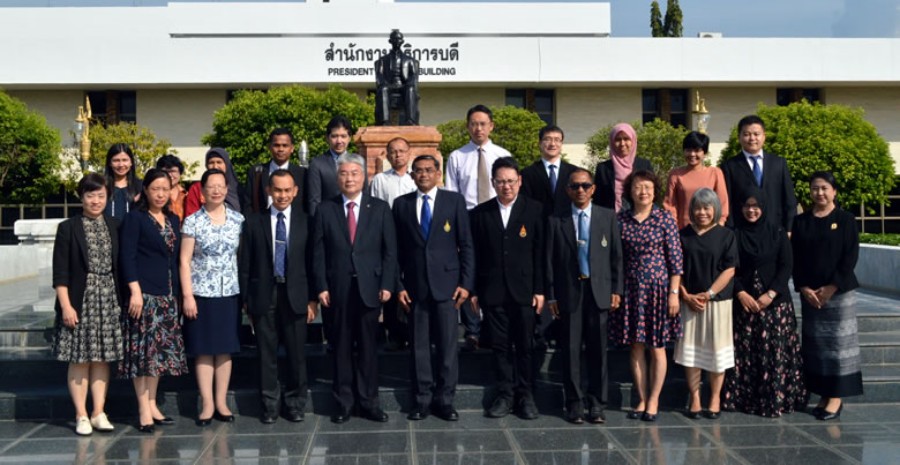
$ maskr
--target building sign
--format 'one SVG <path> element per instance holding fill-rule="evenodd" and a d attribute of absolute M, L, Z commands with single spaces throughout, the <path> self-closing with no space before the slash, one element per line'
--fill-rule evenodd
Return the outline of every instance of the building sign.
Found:
<path fill-rule="evenodd" d="M 324 52 L 328 76 L 375 76 L 374 62 L 382 56 L 388 54 L 390 50 L 386 48 L 367 48 L 349 40 L 345 45 L 331 42 Z M 407 55 L 419 61 L 419 76 L 455 76 L 457 72 L 456 66 L 459 60 L 459 41 L 440 47 L 435 48 L 417 47 L 408 42 L 403 45 L 403 51 Z"/>

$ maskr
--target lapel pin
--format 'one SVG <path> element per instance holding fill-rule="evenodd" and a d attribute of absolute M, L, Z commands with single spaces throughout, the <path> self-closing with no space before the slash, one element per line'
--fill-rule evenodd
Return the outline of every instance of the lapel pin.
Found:
<path fill-rule="evenodd" d="M 451 231 L 451 227 L 449 221 L 450 220 L 446 220 L 443 228 L 445 232 L 449 233 Z"/>
<path fill-rule="evenodd" d="M 519 235 L 521 238 L 525 238 L 527 235 L 527 231 L 524 224 L 521 228 L 519 234 Z"/>
<path fill-rule="evenodd" d="M 605 248 L 608 244 L 606 236 L 604 235 L 602 238 L 601 242 L 601 246 Z"/>

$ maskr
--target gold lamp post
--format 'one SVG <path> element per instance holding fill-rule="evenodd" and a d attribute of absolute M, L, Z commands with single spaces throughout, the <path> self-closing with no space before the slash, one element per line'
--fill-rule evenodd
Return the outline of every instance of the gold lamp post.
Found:
<path fill-rule="evenodd" d="M 694 129 L 701 133 L 706 134 L 709 127 L 711 117 L 705 105 L 705 99 L 701 98 L 699 90 L 696 90 L 694 105 L 694 108 L 692 112 L 692 120 Z"/>
<path fill-rule="evenodd" d="M 87 164 L 90 154 L 90 148 L 91 144 L 90 137 L 90 120 L 92 116 L 90 101 L 86 95 L 85 100 L 85 106 L 78 106 L 78 114 L 75 119 L 73 128 L 76 142 L 79 146 L 81 161 L 81 166 L 83 171 L 87 169 Z"/>

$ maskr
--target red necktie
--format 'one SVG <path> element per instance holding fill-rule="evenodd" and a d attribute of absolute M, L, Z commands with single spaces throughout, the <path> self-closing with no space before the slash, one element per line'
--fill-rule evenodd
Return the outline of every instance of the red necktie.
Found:
<path fill-rule="evenodd" d="M 356 206 L 354 202 L 350 201 L 347 205 L 347 223 L 349 234 L 351 244 L 354 244 L 357 227 L 357 223 L 356 218 L 353 211 L 354 207 Z"/>

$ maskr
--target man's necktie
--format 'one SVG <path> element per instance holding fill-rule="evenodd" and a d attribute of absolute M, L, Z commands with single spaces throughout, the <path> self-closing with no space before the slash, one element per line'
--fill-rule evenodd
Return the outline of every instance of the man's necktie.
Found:
<path fill-rule="evenodd" d="M 557 185 L 558 179 L 556 171 L 557 166 L 553 165 L 549 165 L 550 173 L 549 178 L 551 189 L 551 191 L 555 193 Z"/>
<path fill-rule="evenodd" d="M 486 159 L 483 148 L 478 147 L 478 165 L 477 188 L 477 201 L 479 204 L 491 199 L 491 190 L 489 168 L 488 168 Z"/>
<path fill-rule="evenodd" d="M 585 212 L 581 211 L 579 214 L 578 237 L 578 256 L 579 270 L 582 277 L 590 277 L 589 254 L 589 229 L 588 218 Z"/>
<path fill-rule="evenodd" d="M 285 222 L 284 220 L 285 216 L 283 212 L 277 212 L 277 221 L 275 235 L 275 255 L 274 272 L 276 277 L 286 277 L 286 268 L 287 236 Z"/>
<path fill-rule="evenodd" d="M 351 245 L 355 242 L 355 237 L 357 230 L 357 224 L 356 217 L 353 210 L 356 205 L 353 201 L 347 203 L 347 223 Z"/>
<path fill-rule="evenodd" d="M 762 180 L 761 156 L 752 156 L 751 158 L 753 162 L 753 173 L 757 186 L 761 188 Z"/>
<path fill-rule="evenodd" d="M 430 197 L 427 195 L 422 195 L 422 204 L 420 218 L 420 225 L 423 237 L 427 240 L 429 236 L 431 223 L 432 219 L 432 215 L 431 208 L 428 201 Z"/>

